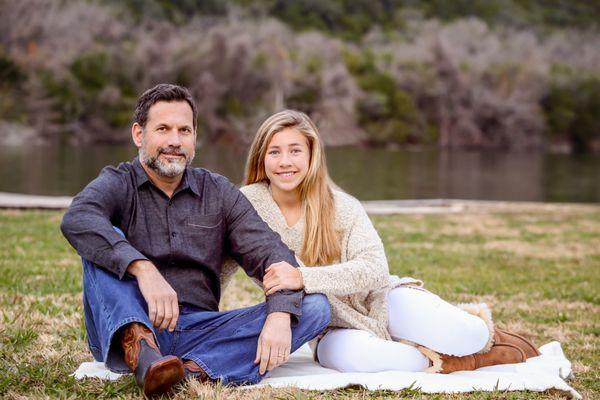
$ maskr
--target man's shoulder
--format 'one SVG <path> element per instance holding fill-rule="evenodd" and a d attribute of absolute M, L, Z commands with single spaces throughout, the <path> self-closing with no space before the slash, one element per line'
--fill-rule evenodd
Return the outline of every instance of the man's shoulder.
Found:
<path fill-rule="evenodd" d="M 122 162 L 116 166 L 111 165 L 103 167 L 98 176 L 86 185 L 74 198 L 72 205 L 78 204 L 79 201 L 90 201 L 101 202 L 105 204 L 112 203 L 123 203 L 127 197 L 131 195 L 131 190 L 135 181 L 134 172 L 131 163 Z"/>
<path fill-rule="evenodd" d="M 99 185 L 104 186 L 113 184 L 122 186 L 122 185 L 131 180 L 131 177 L 135 174 L 134 169 L 132 163 L 128 162 L 123 162 L 116 165 L 118 166 L 110 165 L 103 167 L 99 174 L 90 184 L 91 185 L 95 186 Z"/>
<path fill-rule="evenodd" d="M 190 173 L 193 178 L 198 179 L 206 179 L 210 182 L 217 184 L 230 183 L 230 181 L 224 176 L 220 174 L 211 171 L 205 168 L 199 167 L 188 167 L 188 173 Z"/>
<path fill-rule="evenodd" d="M 195 181 L 196 185 L 201 186 L 210 190 L 214 190 L 222 193 L 223 192 L 234 190 L 238 190 L 232 182 L 226 177 L 222 175 L 200 167 L 189 167 L 188 172 L 191 178 L 191 179 Z"/>
<path fill-rule="evenodd" d="M 129 174 L 134 172 L 133 162 L 125 161 L 127 162 L 122 162 L 115 166 L 116 165 L 108 165 L 102 168 L 101 173 L 108 173 L 112 175 L 124 175 Z"/>

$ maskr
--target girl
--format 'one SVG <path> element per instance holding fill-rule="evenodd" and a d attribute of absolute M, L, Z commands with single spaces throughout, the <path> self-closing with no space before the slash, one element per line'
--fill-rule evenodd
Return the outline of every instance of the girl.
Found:
<path fill-rule="evenodd" d="M 302 289 L 307 293 L 324 293 L 331 304 L 332 321 L 329 328 L 318 342 L 314 356 L 322 366 L 345 372 L 375 372 L 387 370 L 449 372 L 472 369 L 495 364 L 522 362 L 528 357 L 539 355 L 535 346 L 519 336 L 494 328 L 489 310 L 485 304 L 454 306 L 422 288 L 422 282 L 408 277 L 390 276 L 382 242 L 361 205 L 355 198 L 337 189 L 328 176 L 323 147 L 316 127 L 306 114 L 286 109 L 270 117 L 261 125 L 252 143 L 246 166 L 245 186 L 241 189 L 265 221 L 296 254 L 302 267 L 296 269 L 289 265 L 277 265 L 269 268 L 263 280 L 263 287 L 266 295 L 282 289 Z M 236 268 L 235 262 L 227 262 L 223 269 L 222 281 L 225 285 Z"/>

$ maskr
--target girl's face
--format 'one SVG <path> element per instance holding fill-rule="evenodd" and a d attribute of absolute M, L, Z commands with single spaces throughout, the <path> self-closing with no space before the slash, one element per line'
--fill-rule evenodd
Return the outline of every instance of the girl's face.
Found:
<path fill-rule="evenodd" d="M 273 190 L 277 190 L 285 192 L 292 192 L 297 190 L 307 174 L 310 162 L 310 152 L 308 140 L 302 133 L 293 128 L 287 128 L 274 135 L 267 147 L 264 163 L 265 171 Z"/>

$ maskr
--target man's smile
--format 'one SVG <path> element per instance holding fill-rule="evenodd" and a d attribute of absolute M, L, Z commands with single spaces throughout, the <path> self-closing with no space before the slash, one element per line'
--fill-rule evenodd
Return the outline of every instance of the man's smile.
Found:
<path fill-rule="evenodd" d="M 161 152 L 160 155 L 161 155 L 165 158 L 170 161 L 177 161 L 181 159 L 182 158 L 186 158 L 185 154 L 174 154 Z"/>

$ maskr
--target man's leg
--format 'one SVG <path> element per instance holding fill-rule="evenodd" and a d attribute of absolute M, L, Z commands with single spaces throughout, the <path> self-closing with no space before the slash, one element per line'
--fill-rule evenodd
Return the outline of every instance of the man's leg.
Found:
<path fill-rule="evenodd" d="M 96 359 L 104 362 L 110 370 L 122 373 L 133 372 L 138 383 L 147 395 L 164 393 L 183 378 L 183 365 L 177 357 L 162 355 L 158 344 L 168 351 L 173 335 L 168 332 L 162 332 L 156 336 L 148 317 L 146 303 L 134 278 L 125 277 L 121 280 L 113 274 L 84 259 L 83 264 L 83 297 L 86 326 L 90 348 Z"/>
<path fill-rule="evenodd" d="M 123 352 L 119 343 L 120 330 L 125 326 L 133 322 L 141 323 L 152 331 L 152 326 L 147 314 L 147 307 L 135 279 L 125 277 L 121 281 L 113 274 L 83 258 L 83 297 L 86 326 L 90 348 L 96 359 L 104 362 L 111 371 L 121 373 L 129 373 L 130 371 L 124 360 Z"/>
<path fill-rule="evenodd" d="M 183 359 L 193 361 L 205 371 L 211 379 L 221 379 L 223 384 L 238 385 L 258 383 L 263 377 L 259 373 L 259 366 L 254 363 L 258 340 L 266 318 L 266 305 L 263 303 L 252 307 L 224 312 L 197 312 L 180 316 L 181 324 L 175 353 Z M 291 353 L 296 350 L 305 343 L 314 338 L 326 328 L 330 321 L 330 307 L 326 297 L 321 294 L 313 294 L 304 296 L 301 316 L 298 323 L 292 327 Z"/>

